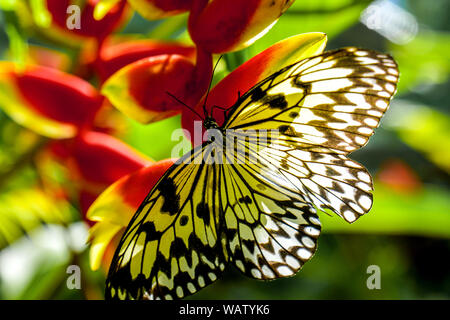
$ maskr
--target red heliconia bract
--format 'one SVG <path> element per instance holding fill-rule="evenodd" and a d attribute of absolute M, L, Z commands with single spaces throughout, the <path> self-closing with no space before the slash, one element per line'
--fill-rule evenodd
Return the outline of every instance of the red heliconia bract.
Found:
<path fill-rule="evenodd" d="M 114 6 L 110 10 L 102 19 L 98 20 L 94 19 L 94 9 L 99 0 L 85 0 L 81 1 L 65 0 L 46 0 L 47 8 L 52 18 L 52 25 L 49 31 L 52 32 L 51 28 L 56 28 L 65 33 L 70 37 L 69 33 L 84 37 L 90 37 L 102 40 L 108 35 L 118 28 L 127 14 L 126 15 L 127 0 L 121 0 Z M 67 26 L 68 19 L 70 19 L 71 11 L 68 12 L 68 8 L 72 5 L 78 5 L 81 9 L 80 28 L 69 29 Z"/>
<path fill-rule="evenodd" d="M 214 0 L 210 1 L 206 0 L 194 0 L 190 13 L 188 25 L 190 34 L 193 41 L 200 47 L 212 53 L 223 53 L 237 50 L 248 46 L 272 26 L 283 12 L 288 9 L 294 0 Z"/>
<path fill-rule="evenodd" d="M 82 79 L 56 69 L 33 65 L 19 65 L 6 61 L 0 63 L 0 107 L 16 122 L 44 136 L 61 139 L 74 137 L 81 130 L 90 126 L 97 112 L 102 106 L 104 99 L 90 83 Z"/>
<path fill-rule="evenodd" d="M 33 109 L 38 113 L 59 122 L 73 124 L 80 128 L 91 123 L 96 113 L 101 106 L 103 99 L 93 87 L 83 80 L 68 74 L 63 73 L 53 69 L 43 67 L 39 67 L 22 73 L 18 72 L 15 76 L 15 82 L 21 94 L 29 104 L 29 107 Z"/>
<path fill-rule="evenodd" d="M 207 90 L 212 75 L 212 57 L 210 53 L 198 49 L 195 63 L 187 57 L 176 54 L 164 54 L 141 59 L 121 69 L 110 77 L 103 85 L 102 92 L 114 106 L 130 117 L 142 123 L 149 123 L 172 116 L 180 112 L 184 107 L 174 97 L 188 105 L 195 106 Z"/>
<path fill-rule="evenodd" d="M 153 163 L 122 178 L 109 187 L 96 199 L 87 212 L 87 218 L 95 223 L 93 227 L 89 230 L 91 243 L 90 258 L 90 263 L 93 270 L 97 269 L 102 265 L 107 269 L 123 232 L 136 211 L 149 192 L 168 169 L 174 163 L 175 159 L 167 159 Z M 89 201 L 89 196 L 84 197 Z"/>
<path fill-rule="evenodd" d="M 194 60 L 196 51 L 194 47 L 171 42 L 164 42 L 152 40 L 132 40 L 123 42 L 114 44 L 105 43 L 102 47 L 98 59 L 95 64 L 95 67 L 102 81 L 106 80 L 110 76 L 123 67 L 136 61 L 148 57 L 163 55 L 169 55 L 176 54 Z"/>
<path fill-rule="evenodd" d="M 70 147 L 70 157 L 75 168 L 76 173 L 85 181 L 104 188 L 111 184 L 123 176 L 135 171 L 151 163 L 152 161 L 121 141 L 114 137 L 100 132 L 89 131 L 81 134 L 74 139 Z"/>

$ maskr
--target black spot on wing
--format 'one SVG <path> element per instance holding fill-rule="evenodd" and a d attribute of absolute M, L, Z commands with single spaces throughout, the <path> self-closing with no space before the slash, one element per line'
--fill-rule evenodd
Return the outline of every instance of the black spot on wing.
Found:
<path fill-rule="evenodd" d="M 264 99 L 264 102 L 269 105 L 270 108 L 277 109 L 285 109 L 288 105 L 288 103 L 284 95 L 282 94 L 276 94 L 278 95 L 268 96 Z"/>
<path fill-rule="evenodd" d="M 289 125 L 280 125 L 278 128 L 279 132 L 284 135 L 297 137 L 301 137 L 302 135 L 301 133 L 297 132 Z"/>
<path fill-rule="evenodd" d="M 257 87 L 252 90 L 251 95 L 250 97 L 252 101 L 258 101 L 262 99 L 266 96 L 266 92 L 261 89 L 261 87 Z"/>
<path fill-rule="evenodd" d="M 290 167 L 289 166 L 286 159 L 284 158 L 282 158 L 281 163 L 281 167 L 285 169 L 285 170 L 289 170 Z"/>
<path fill-rule="evenodd" d="M 252 203 L 252 199 L 247 195 L 245 197 L 241 197 L 239 200 L 240 204 L 241 203 L 251 204 Z"/>
<path fill-rule="evenodd" d="M 300 115 L 298 114 L 300 113 L 293 111 L 289 113 L 289 116 L 292 118 L 296 118 Z"/>
<path fill-rule="evenodd" d="M 311 83 L 305 83 L 300 80 L 300 75 L 295 77 L 294 77 L 292 81 L 293 86 L 297 87 L 298 88 L 303 90 L 304 91 L 303 94 L 308 94 L 311 90 Z"/>
<path fill-rule="evenodd" d="M 203 202 L 202 202 L 197 205 L 196 210 L 197 217 L 198 217 L 203 220 L 206 226 L 209 226 L 210 224 L 210 213 L 209 208 L 207 204 Z"/>
<path fill-rule="evenodd" d="M 330 167 L 327 167 L 326 171 L 326 175 L 329 176 L 340 176 L 341 174 L 335 170 Z"/>
<path fill-rule="evenodd" d="M 185 226 L 188 222 L 189 221 L 189 217 L 185 215 L 181 217 L 180 220 L 180 224 L 181 226 Z"/>
<path fill-rule="evenodd" d="M 160 211 L 169 213 L 170 215 L 174 215 L 178 213 L 179 209 L 179 195 L 176 194 L 176 188 L 174 182 L 172 178 L 166 178 L 159 183 L 157 188 L 160 192 L 164 200 L 164 202 Z"/>
<path fill-rule="evenodd" d="M 256 245 L 254 240 L 250 240 L 242 239 L 241 241 L 243 246 L 245 246 L 251 254 L 254 254 Z"/>
<path fill-rule="evenodd" d="M 171 257 L 175 257 L 178 259 L 184 256 L 185 256 L 188 251 L 188 250 L 183 240 L 182 239 L 177 237 L 173 241 L 170 248 L 170 255 Z"/>
<path fill-rule="evenodd" d="M 146 234 L 146 242 L 154 240 L 158 240 L 161 236 L 161 232 L 156 231 L 155 227 L 153 222 L 149 221 L 147 221 L 139 226 L 137 232 L 145 232 Z"/>
<path fill-rule="evenodd" d="M 132 279 L 130 268 L 130 263 L 127 263 L 126 265 L 120 268 L 112 275 L 108 278 L 105 296 L 106 300 L 115 299 L 120 299 L 118 292 L 119 290 L 126 293 L 127 300 L 130 298 L 135 299 L 141 299 L 144 293 L 143 288 L 147 287 L 150 281 L 142 273 L 138 274 L 136 278 Z M 115 288 L 115 294 L 114 297 L 111 293 L 111 288 Z"/>

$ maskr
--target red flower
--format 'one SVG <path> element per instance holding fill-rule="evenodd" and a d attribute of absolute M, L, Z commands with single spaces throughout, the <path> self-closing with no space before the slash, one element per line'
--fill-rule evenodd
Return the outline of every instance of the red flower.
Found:
<path fill-rule="evenodd" d="M 100 0 L 84 0 L 80 1 L 64 0 L 46 0 L 47 10 L 51 17 L 51 25 L 47 28 L 41 28 L 41 31 L 50 37 L 70 45 L 77 44 L 83 44 L 83 40 L 90 38 L 98 40 L 100 43 L 108 35 L 117 29 L 129 16 L 127 8 L 127 4 L 126 0 L 120 0 L 100 19 L 94 19 L 94 13 L 95 7 Z M 77 5 L 81 10 L 81 14 L 79 24 L 79 28 L 72 28 L 73 23 L 75 27 L 75 17 L 76 11 L 70 11 L 70 5 Z M 70 28 L 68 27 L 69 22 Z"/>
<path fill-rule="evenodd" d="M 73 137 L 84 127 L 91 123 L 102 104 L 103 99 L 95 88 L 87 82 L 79 78 L 52 68 L 29 65 L 21 68 L 10 62 L 0 62 L 0 107 L 13 119 L 18 123 L 42 135 L 52 138 L 68 138 Z"/>
<path fill-rule="evenodd" d="M 178 54 L 162 54 L 142 59 L 128 65 L 117 72 L 106 81 L 102 88 L 102 93 L 110 100 L 112 104 L 128 116 L 142 123 L 149 123 L 169 117 L 181 112 L 183 106 L 168 93 L 189 105 L 195 105 L 207 90 L 212 74 L 212 55 L 201 50 L 197 50 L 196 61 L 193 61 L 190 52 L 183 47 L 177 46 Z M 189 55 L 180 55 L 184 52 Z"/>
<path fill-rule="evenodd" d="M 248 46 L 251 42 L 264 33 L 294 1 L 278 0 L 273 1 L 263 0 L 240 1 L 236 0 L 196 0 L 184 2 L 178 1 L 155 1 L 129 1 L 133 6 L 138 5 L 156 7 L 169 14 L 190 8 L 189 23 L 189 31 L 192 39 L 197 46 L 195 62 L 190 52 L 180 46 L 153 48 L 154 44 L 147 44 L 149 49 L 144 49 L 145 44 L 141 43 L 139 46 L 125 45 L 117 51 L 117 58 L 108 59 L 112 63 L 129 61 L 148 53 L 153 56 L 132 63 L 114 73 L 105 83 L 101 91 L 110 100 L 112 104 L 128 116 L 143 123 L 148 123 L 172 116 L 186 109 L 179 101 L 192 106 L 196 105 L 207 90 L 212 74 L 212 53 L 227 52 Z M 101 53 L 101 62 L 98 68 L 105 78 L 102 66 L 108 63 L 104 49 Z M 125 54 L 125 50 L 137 49 L 135 56 L 130 53 Z M 165 50 L 165 55 L 155 55 L 161 49 Z M 261 65 L 259 69 L 265 69 L 265 65 Z M 118 65 L 108 70 L 118 69 Z M 175 96 L 180 101 L 175 100 L 171 95 Z"/>
<path fill-rule="evenodd" d="M 151 164 L 152 160 L 142 155 L 116 138 L 105 133 L 95 132 L 94 121 L 96 114 L 102 106 L 103 97 L 87 82 L 79 78 L 51 68 L 36 66 L 26 66 L 22 69 L 10 62 L 1 62 L 0 67 L 0 107 L 18 123 L 42 135 L 58 140 L 52 142 L 47 150 L 60 162 L 69 169 L 70 184 L 67 189 L 75 189 L 82 206 L 83 215 L 91 203 L 104 189 L 121 177 Z M 65 190 L 70 194 L 71 190 Z"/>
<path fill-rule="evenodd" d="M 96 70 L 99 75 L 101 80 L 104 81 L 117 71 L 129 64 L 144 58 L 162 55 L 179 55 L 193 61 L 195 60 L 196 51 L 194 47 L 176 43 L 174 42 L 166 42 L 151 40 L 133 40 L 114 43 L 110 38 L 101 48 L 98 59 L 95 66 Z"/>
<path fill-rule="evenodd" d="M 120 179 L 101 194 L 89 209 L 87 217 L 97 222 L 90 231 L 91 247 L 90 255 L 92 268 L 96 269 L 101 265 L 109 266 L 111 256 L 117 245 L 121 234 L 142 201 L 158 180 L 173 163 L 173 160 L 167 160 L 162 162 L 158 162 Z M 326 43 L 326 36 L 321 33 L 311 33 L 289 38 L 272 46 L 231 73 L 212 89 L 208 98 L 207 109 L 210 110 L 212 105 L 229 106 L 236 100 L 238 91 L 244 92 L 260 80 L 277 70 L 293 62 L 322 52 Z M 193 125 L 193 120 L 199 120 L 188 110 L 182 112 L 183 126 L 189 129 L 194 138 Z M 203 102 L 197 104 L 197 109 L 201 112 Z M 223 118 L 218 117 L 219 123 Z"/>
<path fill-rule="evenodd" d="M 401 160 L 397 159 L 393 159 L 388 161 L 384 163 L 380 171 L 377 175 L 377 179 L 384 184 L 395 190 L 400 192 L 411 193 L 421 190 L 422 184 L 418 176 L 411 167 Z"/>
<path fill-rule="evenodd" d="M 189 17 L 189 30 L 191 37 L 196 44 L 203 49 L 212 53 L 223 53 L 241 49 L 248 46 L 270 29 L 282 13 L 288 9 L 295 0 L 214 0 L 210 1 L 206 0 L 194 0 Z"/>

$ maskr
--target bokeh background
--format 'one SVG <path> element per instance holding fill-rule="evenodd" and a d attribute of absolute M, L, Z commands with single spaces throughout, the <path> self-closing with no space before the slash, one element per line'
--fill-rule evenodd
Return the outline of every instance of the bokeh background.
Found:
<path fill-rule="evenodd" d="M 349 46 L 357 46 L 391 53 L 398 63 L 401 75 L 398 92 L 380 126 L 366 147 L 352 154 L 352 158 L 365 165 L 375 179 L 374 206 L 370 213 L 351 225 L 335 216 L 321 215 L 323 232 L 319 239 L 319 248 L 312 260 L 294 277 L 268 282 L 253 281 L 229 266 L 222 278 L 188 299 L 448 299 L 450 295 L 450 140 L 449 87 L 450 61 L 450 2 L 446 0 L 380 0 L 376 1 L 352 0 L 297 0 L 268 33 L 249 48 L 225 55 L 214 76 L 214 83 L 245 61 L 277 41 L 299 33 L 318 31 L 327 33 L 329 40 L 327 49 Z M 52 164 L 50 168 L 35 162 L 44 161 L 35 155 L 41 146 L 34 133 L 16 124 L 0 108 L 0 299 L 102 299 L 105 276 L 103 271 L 90 271 L 86 241 L 88 226 L 80 218 L 78 202 L 61 203 L 37 188 L 41 182 L 41 170 L 47 170 L 60 184 L 69 183 L 59 173 L 65 169 Z M 170 138 L 172 130 L 180 126 L 179 116 L 145 126 L 123 117 L 120 121 L 120 138 L 140 151 L 156 160 L 170 157 L 171 149 L 175 143 Z M 157 39 L 175 39 L 189 43 L 189 36 L 186 30 L 186 15 L 150 22 L 134 12 L 132 19 L 119 32 L 125 34 L 138 34 Z M 8 13 L 4 10 L 0 18 L 0 59 L 13 60 L 11 53 L 20 52 L 21 38 L 6 32 Z M 81 267 L 82 285 L 81 290 L 68 290 L 66 267 L 75 263 Z M 381 290 L 369 290 L 366 285 L 369 265 L 378 265 L 381 271 Z M 75 49 L 61 47 L 37 37 L 28 39 L 30 43 L 55 49 L 67 54 L 77 54 Z M 9 1 L 0 0 L 4 9 Z"/>

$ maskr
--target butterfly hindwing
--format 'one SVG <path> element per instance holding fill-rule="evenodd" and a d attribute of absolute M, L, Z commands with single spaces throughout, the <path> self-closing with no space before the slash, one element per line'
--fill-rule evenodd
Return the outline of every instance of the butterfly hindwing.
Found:
<path fill-rule="evenodd" d="M 227 259 L 219 239 L 217 204 L 219 199 L 214 189 L 217 182 L 216 165 L 201 164 L 203 153 L 209 146 L 195 148 L 190 156 L 189 154 L 173 165 L 148 195 L 132 219 L 120 242 L 112 262 L 107 280 L 106 297 L 124 299 L 167 299 L 180 298 L 192 294 L 215 280 L 224 269 Z"/>
<path fill-rule="evenodd" d="M 221 178 L 220 191 L 222 198 L 222 208 L 224 216 L 226 244 L 230 257 L 236 267 L 249 276 L 259 279 L 270 279 L 294 275 L 306 261 L 311 258 L 317 247 L 316 240 L 320 233 L 320 223 L 314 209 L 309 206 L 303 199 L 301 195 L 291 192 L 289 188 L 290 182 L 276 173 L 272 178 L 266 167 L 248 163 L 246 164 L 229 164 L 221 166 Z"/>

